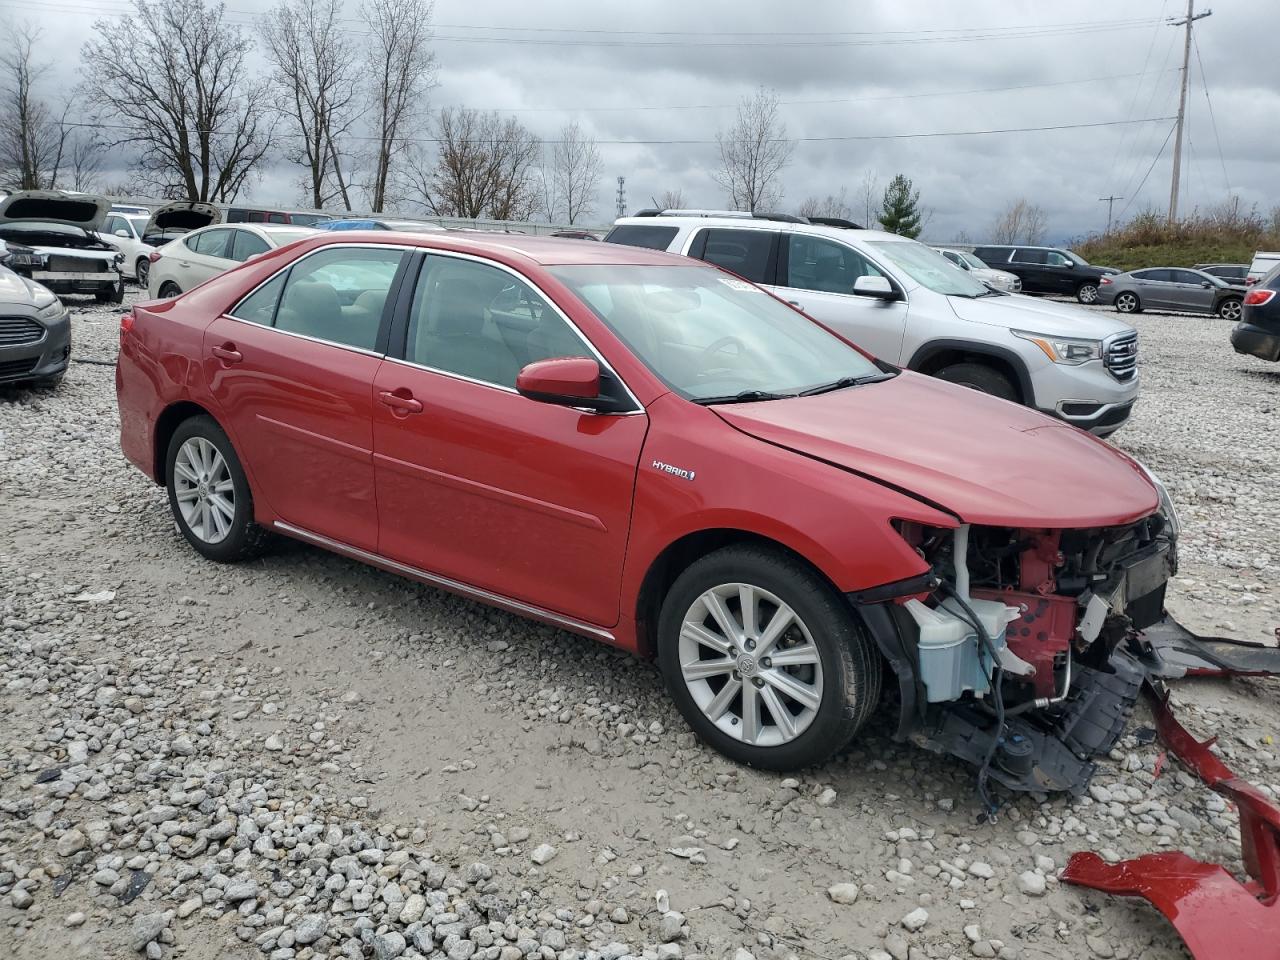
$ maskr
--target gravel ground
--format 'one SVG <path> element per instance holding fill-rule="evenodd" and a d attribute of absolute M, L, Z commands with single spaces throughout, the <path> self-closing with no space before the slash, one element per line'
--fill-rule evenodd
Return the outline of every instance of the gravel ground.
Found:
<path fill-rule="evenodd" d="M 227 568 L 201 561 L 176 534 L 163 495 L 126 464 L 118 450 L 112 367 L 78 362 L 57 391 L 0 394 L 0 936 L 6 958 L 447 957 L 451 960 L 592 960 L 706 958 L 1183 957 L 1177 937 L 1152 908 L 1058 885 L 1056 874 L 1072 851 L 1095 848 L 1111 859 L 1169 847 L 1240 869 L 1237 820 L 1225 803 L 1132 736 L 1123 739 L 1082 800 L 1018 798 L 995 825 L 977 825 L 972 772 L 958 763 L 890 742 L 886 715 L 843 757 L 794 779 L 741 769 L 696 743 L 667 701 L 653 667 L 590 642 L 511 617 L 299 545 L 286 544 L 254 564 Z M 1133 421 L 1114 438 L 1165 477 L 1182 512 L 1184 565 L 1169 604 L 1186 623 L 1202 630 L 1266 641 L 1279 620 L 1280 535 L 1271 520 L 1280 482 L 1280 368 L 1232 354 L 1222 321 L 1145 315 L 1135 318 L 1143 337 L 1143 398 Z M 1174 694 L 1185 723 L 1202 737 L 1217 732 L 1227 761 L 1269 793 L 1280 787 L 1275 688 L 1260 680 L 1185 682 Z M 111 361 L 120 309 L 75 305 L 75 356 Z"/>

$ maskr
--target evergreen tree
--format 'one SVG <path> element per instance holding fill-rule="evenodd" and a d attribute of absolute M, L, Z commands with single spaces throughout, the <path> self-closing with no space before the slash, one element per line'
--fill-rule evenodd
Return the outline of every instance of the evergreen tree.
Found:
<path fill-rule="evenodd" d="M 877 219 L 886 231 L 911 238 L 916 238 L 922 229 L 921 216 L 919 205 L 919 191 L 913 189 L 912 181 L 900 172 L 890 182 L 884 192 L 882 203 L 882 212 Z"/>

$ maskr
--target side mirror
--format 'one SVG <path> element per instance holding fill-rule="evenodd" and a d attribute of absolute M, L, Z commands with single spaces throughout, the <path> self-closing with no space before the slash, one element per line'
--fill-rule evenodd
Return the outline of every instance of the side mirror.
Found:
<path fill-rule="evenodd" d="M 614 397 L 602 394 L 600 364 L 594 359 L 582 356 L 547 359 L 530 363 L 520 370 L 516 382 L 517 392 L 526 398 L 539 402 L 569 407 L 590 409 L 600 413 L 615 412 L 623 407 Z"/>
<path fill-rule="evenodd" d="M 1202 281 L 1200 286 L 1204 289 L 1210 289 L 1213 285 L 1208 281 Z"/>
<path fill-rule="evenodd" d="M 897 296 L 890 281 L 884 276 L 860 276 L 855 281 L 852 292 L 856 295 L 872 297 L 885 300 L 896 300 Z"/>
<path fill-rule="evenodd" d="M 1067 260 L 1066 262 L 1060 265 L 1068 269 L 1074 269 L 1075 265 L 1074 261 Z"/>
<path fill-rule="evenodd" d="M 125 229 L 121 228 L 114 231 L 114 235 L 122 238 L 129 239 L 130 237 L 129 233 Z"/>

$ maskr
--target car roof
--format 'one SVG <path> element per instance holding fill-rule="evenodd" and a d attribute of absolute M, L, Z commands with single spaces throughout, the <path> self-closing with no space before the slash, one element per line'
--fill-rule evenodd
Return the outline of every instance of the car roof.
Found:
<path fill-rule="evenodd" d="M 617 219 L 613 226 L 687 226 L 744 229 L 766 229 L 829 237 L 835 239 L 853 239 L 910 242 L 911 238 L 878 230 L 846 228 L 812 223 L 798 223 L 761 217 L 725 217 L 694 215 L 660 215 L 656 216 L 626 217 Z"/>
<path fill-rule="evenodd" d="M 516 234 L 474 232 L 470 233 L 446 232 L 438 234 L 388 230 L 366 231 L 353 230 L 349 231 L 316 231 L 323 244 L 366 242 L 409 245 L 501 257 L 517 256 L 542 266 L 607 264 L 632 265 L 704 265 L 678 255 L 619 244 L 603 244 L 597 241 Z"/>

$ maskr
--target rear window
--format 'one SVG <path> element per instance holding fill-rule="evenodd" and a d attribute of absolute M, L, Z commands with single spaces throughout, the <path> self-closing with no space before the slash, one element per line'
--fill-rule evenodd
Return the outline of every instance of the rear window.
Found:
<path fill-rule="evenodd" d="M 1005 247 L 979 247 L 974 249 L 974 255 L 987 264 L 996 263 L 1007 263 L 1010 258 L 1011 248 Z"/>
<path fill-rule="evenodd" d="M 663 251 L 667 250 L 679 229 L 672 226 L 649 225 L 616 225 L 605 238 L 606 242 Z"/>

